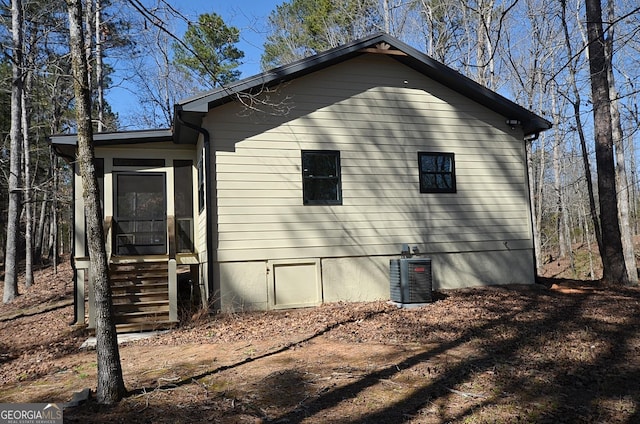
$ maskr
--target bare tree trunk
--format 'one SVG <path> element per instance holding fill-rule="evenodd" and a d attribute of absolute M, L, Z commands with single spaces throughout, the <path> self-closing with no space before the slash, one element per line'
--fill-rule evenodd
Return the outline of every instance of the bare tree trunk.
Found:
<path fill-rule="evenodd" d="M 78 134 L 78 159 L 84 190 L 85 211 L 87 224 L 87 236 L 94 289 L 94 301 L 96 329 L 98 378 L 97 387 L 97 402 L 104 404 L 112 404 L 118 402 L 126 393 L 120 360 L 115 324 L 113 318 L 113 309 L 104 234 L 102 225 L 103 219 L 98 195 L 99 191 L 94 165 L 93 136 L 91 117 L 91 100 L 88 85 L 88 74 L 86 57 L 84 53 L 84 39 L 82 29 L 82 7 L 81 0 L 67 0 L 69 19 L 70 46 L 74 79 L 74 90 L 76 98 L 76 111 Z"/>
<path fill-rule="evenodd" d="M 88 91 L 93 92 L 94 88 L 92 76 L 90 70 L 93 65 L 92 61 L 93 57 L 93 39 L 94 41 L 93 31 L 95 22 L 94 19 L 95 18 L 94 9 L 95 0 L 91 0 L 87 1 L 83 1 L 84 8 L 83 12 L 84 26 L 83 30 L 84 42 L 84 51 L 85 59 L 87 64 L 88 82 Z"/>
<path fill-rule="evenodd" d="M 486 14 L 483 21 L 483 26 L 486 36 L 484 41 L 486 45 L 485 48 L 487 60 L 485 64 L 487 68 L 488 77 L 487 87 L 495 88 L 495 68 L 494 51 L 493 41 L 490 34 L 492 23 L 494 10 L 494 4 L 493 0 L 488 3 Z"/>
<path fill-rule="evenodd" d="M 51 207 L 48 221 L 49 223 L 47 241 L 47 257 L 54 261 L 55 256 L 54 255 L 55 235 L 55 231 L 54 210 L 53 201 L 50 206 Z"/>
<path fill-rule="evenodd" d="M 566 205 L 566 200 L 567 196 L 564 189 L 561 193 L 561 204 L 563 212 L 562 217 L 562 223 L 564 238 L 565 247 L 565 251 L 569 258 L 570 265 L 571 271 L 575 274 L 576 270 L 575 265 L 575 256 L 572 247 L 571 233 L 569 208 Z"/>
<path fill-rule="evenodd" d="M 435 34 L 435 27 L 434 23 L 433 12 L 431 3 L 425 0 L 422 0 L 422 9 L 425 16 L 427 43 L 426 47 L 428 55 L 435 58 L 434 48 L 436 35 Z"/>
<path fill-rule="evenodd" d="M 576 67 L 573 61 L 568 62 L 569 79 L 574 98 L 571 102 L 573 106 L 574 118 L 580 143 L 583 164 L 588 195 L 590 217 L 592 222 L 597 243 L 600 252 L 604 251 L 602 240 L 602 233 L 596 204 L 588 150 L 584 128 L 582 124 L 581 97 L 576 81 Z M 565 41 L 565 45 L 567 49 L 569 57 L 573 57 L 573 51 L 571 43 L 571 39 L 568 28 L 566 16 L 566 0 L 562 0 L 561 19 Z"/>
<path fill-rule="evenodd" d="M 638 235 L 638 217 L 637 204 L 638 200 L 637 191 L 637 183 L 636 169 L 637 163 L 635 153 L 635 148 L 629 148 L 629 171 L 630 169 L 629 186 L 630 190 L 629 203 L 631 208 L 630 213 L 632 235 Z"/>
<path fill-rule="evenodd" d="M 10 172 L 8 184 L 8 196 L 9 200 L 8 211 L 5 259 L 5 269 L 3 303 L 11 302 L 18 294 L 17 277 L 17 250 L 19 226 L 21 194 L 19 186 L 21 171 L 21 154 L 22 148 L 21 137 L 22 91 L 23 87 L 22 72 L 23 55 L 22 51 L 23 45 L 23 29 L 22 0 L 12 0 L 11 6 L 12 20 L 12 46 L 13 50 L 12 65 L 11 110 L 10 151 Z"/>
<path fill-rule="evenodd" d="M 595 279 L 595 274 L 593 260 L 593 256 L 591 242 L 590 231 L 588 222 L 586 218 L 587 214 L 583 204 L 581 202 L 581 206 L 582 211 L 581 215 L 584 217 L 584 230 L 585 242 L 587 246 L 588 250 L 589 264 L 589 274 L 591 279 Z"/>
<path fill-rule="evenodd" d="M 542 235 L 543 195 L 545 150 L 544 145 L 546 136 L 542 135 L 539 139 L 540 147 L 538 151 L 540 155 L 534 156 L 534 140 L 525 140 L 529 194 L 529 199 L 532 216 L 532 231 L 536 266 L 536 270 L 540 271 L 544 265 Z M 538 109 L 542 108 L 542 100 L 545 96 L 542 92 L 544 74 L 541 69 L 542 67 L 537 65 L 541 59 L 541 46 L 539 50 L 534 50 L 530 52 L 531 63 L 529 67 L 530 74 L 518 79 L 529 108 L 533 111 L 536 99 L 539 103 Z M 522 72 L 517 70 L 515 58 L 509 57 L 508 61 L 512 64 L 517 75 L 522 76 Z M 532 38 L 539 39 L 538 28 L 534 26 Z"/>
<path fill-rule="evenodd" d="M 492 16 L 494 4 L 493 0 L 480 0 L 477 5 L 477 10 L 475 11 L 478 15 L 478 21 L 476 26 L 477 34 L 476 46 L 477 74 L 477 81 L 484 86 L 492 88 L 493 84 L 493 66 L 492 47 L 489 33 L 492 23 Z"/>
<path fill-rule="evenodd" d="M 628 280 L 622 246 L 618 215 L 612 133 L 612 125 L 607 64 L 605 58 L 605 42 L 602 23 L 602 13 L 600 0 L 585 0 L 587 26 L 590 75 L 594 116 L 595 150 L 598 175 L 598 189 L 600 208 L 600 217 L 602 232 L 603 251 L 601 251 L 603 266 L 603 280 L 610 283 L 621 284 L 628 284 Z"/>
<path fill-rule="evenodd" d="M 102 23 L 101 18 L 101 0 L 96 0 L 95 5 L 95 50 L 96 72 L 97 104 L 97 111 L 98 115 L 97 124 L 97 132 L 104 132 L 104 83 L 102 54 L 102 34 L 101 27 Z"/>
<path fill-rule="evenodd" d="M 638 275 L 635 257 L 629 206 L 630 205 L 629 186 L 626 169 L 625 156 L 625 152 L 629 149 L 625 149 L 619 110 L 618 111 L 617 93 L 613 85 L 613 73 L 610 72 L 611 93 L 612 98 L 611 105 L 611 110 L 613 130 L 613 140 L 616 147 L 615 151 L 616 157 L 616 181 L 618 189 L 618 209 L 620 224 L 621 238 L 626 269 L 629 279 L 629 284 L 634 285 L 638 285 Z"/>
<path fill-rule="evenodd" d="M 23 160 L 24 168 L 23 183 L 24 191 L 23 195 L 24 201 L 25 223 L 25 287 L 30 287 L 33 283 L 33 207 L 31 203 L 31 194 L 30 151 L 30 145 L 28 135 L 27 123 L 23 112 L 23 120 L 22 124 L 23 134 Z M 27 102 L 23 91 L 22 98 L 22 108 L 24 112 Z"/>
<path fill-rule="evenodd" d="M 51 210 L 50 229 L 51 250 L 52 254 L 52 264 L 54 269 L 54 273 L 57 273 L 58 257 L 58 216 L 57 211 L 58 207 L 57 200 L 57 196 L 54 196 L 52 200 Z M 57 171 L 54 167 L 54 182 L 53 180 L 54 193 L 57 193 L 58 187 L 57 175 Z"/>
<path fill-rule="evenodd" d="M 621 239 L 624 255 L 625 265 L 629 280 L 629 284 L 634 285 L 638 285 L 638 275 L 636 262 L 635 258 L 629 208 L 629 186 L 627 176 L 625 158 L 625 152 L 626 152 L 622 127 L 618 105 L 618 95 L 615 85 L 615 79 L 613 71 L 613 55 L 614 25 L 608 29 L 609 32 L 605 46 L 605 53 L 607 64 L 609 86 L 610 104 L 612 123 L 612 130 L 613 142 L 615 147 L 616 163 L 616 177 L 618 205 L 618 209 L 620 224 Z M 614 17 L 614 5 L 612 0 L 608 0 L 608 17 L 611 22 Z"/>
<path fill-rule="evenodd" d="M 33 283 L 33 208 L 31 195 L 32 193 L 30 146 L 30 140 L 29 131 L 30 123 L 28 95 L 32 90 L 32 72 L 29 70 L 24 70 L 24 86 L 21 94 L 22 122 L 23 159 L 24 169 L 23 183 L 24 189 L 25 227 L 25 287 L 30 287 Z"/>
<path fill-rule="evenodd" d="M 384 30 L 388 35 L 390 32 L 390 17 L 389 0 L 383 0 L 383 12 L 384 26 Z"/>
<path fill-rule="evenodd" d="M 553 154 L 552 160 L 554 175 L 554 182 L 553 184 L 555 196 L 556 210 L 556 231 L 558 239 L 559 253 L 560 258 L 566 257 L 567 253 L 567 245 L 564 221 L 565 217 L 561 176 L 561 151 L 562 135 L 560 132 L 559 117 L 559 113 L 557 109 L 557 101 L 556 86 L 553 84 L 551 91 L 552 114 L 554 118 L 554 126 L 556 129 L 554 133 Z"/>
<path fill-rule="evenodd" d="M 43 195 L 42 201 L 40 207 L 40 211 L 37 229 L 35 236 L 34 251 L 37 256 L 36 259 L 36 263 L 41 263 L 44 254 L 43 250 L 45 245 L 44 243 L 45 233 L 45 225 L 47 217 L 46 212 L 50 194 L 50 190 L 45 189 Z"/>
<path fill-rule="evenodd" d="M 630 173 L 629 184 L 631 189 L 630 200 L 630 205 L 632 213 L 632 226 L 634 235 L 638 235 L 639 230 L 638 225 L 639 225 L 638 206 L 638 181 L 636 169 L 637 160 L 636 159 L 635 149 L 631 148 L 629 151 L 629 175 Z M 629 109 L 630 118 L 635 128 L 640 128 L 640 114 L 638 110 L 638 106 L 637 93 L 634 95 L 635 101 L 631 101 Z M 630 85 L 634 83 L 627 75 L 626 78 L 626 83 Z"/>

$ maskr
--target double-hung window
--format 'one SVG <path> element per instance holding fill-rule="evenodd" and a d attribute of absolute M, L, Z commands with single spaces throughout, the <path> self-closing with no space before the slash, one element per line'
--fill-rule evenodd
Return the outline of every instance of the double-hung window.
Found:
<path fill-rule="evenodd" d="M 303 193 L 303 201 L 304 205 L 342 205 L 340 158 L 340 151 L 319 150 L 304 150 L 302 153 L 302 171 Z"/>
<path fill-rule="evenodd" d="M 455 168 L 454 153 L 418 152 L 420 191 L 422 193 L 456 193 L 456 188 Z"/>

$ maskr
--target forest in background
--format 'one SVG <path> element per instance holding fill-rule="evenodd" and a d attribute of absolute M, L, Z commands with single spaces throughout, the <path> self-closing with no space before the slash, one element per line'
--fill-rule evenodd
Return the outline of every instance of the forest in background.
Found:
<path fill-rule="evenodd" d="M 590 277 L 595 277 L 594 264 L 598 258 L 599 211 L 595 161 L 596 141 L 589 61 L 590 46 L 584 0 L 292 0 L 279 4 L 269 16 L 261 64 L 266 70 L 382 30 L 551 121 L 554 128 L 526 142 L 538 267 L 549 258 L 566 258 L 572 265 L 575 245 L 589 246 Z M 0 130 L 3 145 L 0 154 L 0 259 L 12 245 L 23 267 L 17 270 L 29 274 L 33 263 L 52 262 L 69 251 L 71 232 L 71 175 L 69 165 L 53 154 L 47 141 L 48 135 L 74 132 L 76 128 L 66 3 L 37 0 L 0 1 L 0 39 L 5 53 L 0 59 Z M 165 128 L 171 126 L 174 103 L 199 91 L 211 89 L 241 77 L 237 69 L 244 56 L 237 46 L 244 30 L 227 25 L 214 10 L 196 17 L 185 16 L 176 1 L 96 0 L 84 2 L 86 51 L 90 72 L 94 131 L 116 131 L 123 128 L 117 109 L 112 110 L 104 94 L 113 84 L 114 72 L 124 75 L 137 93 L 139 115 L 126 123 L 138 128 Z M 623 239 L 637 235 L 640 230 L 636 148 L 640 118 L 637 83 L 640 71 L 640 10 L 634 2 L 606 0 L 602 3 L 602 26 L 604 31 L 617 185 L 616 191 Z M 15 243 L 7 242 L 11 197 L 17 198 L 18 231 Z M 21 87 L 21 98 L 11 100 L 16 83 Z M 19 41 L 16 37 L 16 18 L 20 19 Z M 19 173 L 12 169 L 12 159 L 19 164 Z M 12 105 L 24 112 L 16 115 Z M 179 35 L 178 27 L 189 28 Z"/>

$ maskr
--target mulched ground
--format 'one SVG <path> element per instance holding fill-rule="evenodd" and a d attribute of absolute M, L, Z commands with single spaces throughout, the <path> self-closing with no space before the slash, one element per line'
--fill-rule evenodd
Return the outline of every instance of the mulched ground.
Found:
<path fill-rule="evenodd" d="M 65 422 L 177 423 L 184 422 L 257 423 L 433 423 L 452 422 L 623 423 L 640 422 L 640 288 L 603 287 L 594 282 L 548 279 L 536 286 L 503 286 L 438 292 L 436 302 L 416 309 L 399 309 L 384 302 L 329 304 L 310 309 L 197 316 L 182 327 L 155 338 L 129 343 L 120 349 L 129 396 L 115 406 L 101 406 L 92 401 L 65 411 Z M 71 306 L 63 305 L 70 293 L 68 269 L 56 276 L 46 271 L 38 277 L 35 287 L 13 304 L 0 307 L 0 402 L 64 402 L 84 387 L 95 388 L 95 352 L 77 350 L 87 334 L 68 325 L 73 318 Z"/>

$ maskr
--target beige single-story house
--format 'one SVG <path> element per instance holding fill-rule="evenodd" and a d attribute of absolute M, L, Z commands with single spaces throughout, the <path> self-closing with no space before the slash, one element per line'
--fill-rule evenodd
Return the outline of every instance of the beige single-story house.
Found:
<path fill-rule="evenodd" d="M 123 323 L 175 322 L 178 292 L 196 293 L 201 302 L 216 310 L 294 308 L 338 301 L 366 301 L 389 298 L 389 265 L 406 243 L 431 259 L 434 289 L 443 289 L 498 284 L 531 284 L 536 280 L 525 148 L 525 141 L 552 127 L 548 121 L 388 35 L 380 33 L 194 97 L 176 104 L 173 129 L 95 134 L 95 155 L 100 177 L 107 242 L 113 269 L 116 304 L 122 304 Z M 86 249 L 81 179 L 75 167 L 75 260 L 78 321 L 93 317 L 84 304 L 92 295 Z M 58 153 L 74 161 L 76 141 L 74 135 L 61 135 L 50 138 Z M 162 270 L 163 288 L 143 287 L 154 271 L 136 266 L 149 263 Z M 155 290 L 164 292 L 162 303 L 154 297 Z"/>

